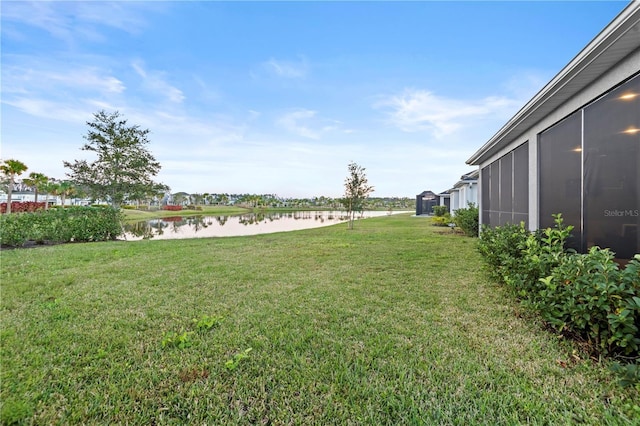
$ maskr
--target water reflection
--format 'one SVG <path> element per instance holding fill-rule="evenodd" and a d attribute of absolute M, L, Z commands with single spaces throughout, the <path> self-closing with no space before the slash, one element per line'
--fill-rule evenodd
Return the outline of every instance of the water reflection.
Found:
<path fill-rule="evenodd" d="M 250 235 L 306 229 L 330 225 L 348 221 L 346 213 L 339 211 L 297 211 L 291 212 L 253 213 L 233 216 L 176 216 L 125 224 L 125 236 L 126 240 L 157 239 L 176 239 Z M 388 212 L 381 211 L 363 212 L 361 218 L 388 215 Z"/>

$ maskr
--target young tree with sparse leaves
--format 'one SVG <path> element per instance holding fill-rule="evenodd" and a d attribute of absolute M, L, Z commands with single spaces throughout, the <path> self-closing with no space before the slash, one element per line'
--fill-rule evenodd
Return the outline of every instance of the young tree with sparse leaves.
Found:
<path fill-rule="evenodd" d="M 135 125 L 128 125 L 119 112 L 109 113 L 101 111 L 94 115 L 94 122 L 86 122 L 90 129 L 84 138 L 88 141 L 81 149 L 95 153 L 98 159 L 90 163 L 85 160 L 77 160 L 73 163 L 64 162 L 65 167 L 72 171 L 66 174 L 76 183 L 87 188 L 94 199 L 101 199 L 108 200 L 115 207 L 121 206 L 123 202 L 142 193 L 150 191 L 158 184 L 152 180 L 162 168 L 145 146 L 149 143 L 148 135 L 150 131 Z"/>
<path fill-rule="evenodd" d="M 353 229 L 355 217 L 355 213 L 363 210 L 364 204 L 370 193 L 374 192 L 374 187 L 369 185 L 365 172 L 366 169 L 354 162 L 351 162 L 348 166 L 349 174 L 345 180 L 345 192 L 343 200 L 343 204 L 346 208 L 349 219 L 349 229 Z"/>

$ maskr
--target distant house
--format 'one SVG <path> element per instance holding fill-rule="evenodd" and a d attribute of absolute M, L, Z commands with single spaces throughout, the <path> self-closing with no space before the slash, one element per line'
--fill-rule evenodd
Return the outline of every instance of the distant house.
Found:
<path fill-rule="evenodd" d="M 35 202 L 35 190 L 27 185 L 21 180 L 16 180 L 13 187 L 12 194 L 12 202 Z M 43 193 L 41 190 L 38 194 L 38 202 L 44 203 L 45 201 L 49 203 L 49 205 L 61 205 L 61 197 L 56 195 Z M 88 205 L 90 201 L 89 199 L 77 199 L 73 197 L 68 197 L 65 201 L 65 205 Z M 7 203 L 8 195 L 4 189 L 0 189 L 0 203 Z"/>
<path fill-rule="evenodd" d="M 478 181 L 479 171 L 475 170 L 462 176 L 460 180 L 455 184 L 453 188 L 447 191 L 449 193 L 450 201 L 450 210 L 451 214 L 455 214 L 455 211 L 461 208 L 467 208 L 470 203 L 478 206 Z"/>
<path fill-rule="evenodd" d="M 439 205 L 442 206 L 446 206 L 448 210 L 449 208 L 450 210 L 451 202 L 451 198 L 449 190 L 447 190 L 438 194 L 439 200 Z"/>
<path fill-rule="evenodd" d="M 433 214 L 433 207 L 439 205 L 439 199 L 438 195 L 428 189 L 427 191 L 424 191 L 416 196 L 416 215 L 422 215 Z"/>
<path fill-rule="evenodd" d="M 562 213 L 566 223 L 575 226 L 571 246 L 583 252 L 592 246 L 610 247 L 621 258 L 629 258 L 640 251 L 640 104 L 640 1 L 633 1 L 539 92 L 487 142 L 467 160 L 467 164 L 479 166 L 480 206 L 480 222 L 489 226 L 524 221 L 530 230 L 554 225 L 552 214 Z"/>

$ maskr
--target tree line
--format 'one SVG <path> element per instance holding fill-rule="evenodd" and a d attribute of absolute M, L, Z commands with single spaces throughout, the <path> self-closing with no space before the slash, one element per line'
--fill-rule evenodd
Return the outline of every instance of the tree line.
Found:
<path fill-rule="evenodd" d="M 60 195 L 64 207 L 66 197 L 73 195 L 89 197 L 93 200 L 106 201 L 114 207 L 119 207 L 125 202 L 156 196 L 167 192 L 169 187 L 153 180 L 160 170 L 160 165 L 146 147 L 149 142 L 147 129 L 142 129 L 136 125 L 129 125 L 119 112 L 109 113 L 101 111 L 94 114 L 94 120 L 86 123 L 90 129 L 84 137 L 86 142 L 80 149 L 93 153 L 96 157 L 94 161 L 78 160 L 71 162 L 63 162 L 65 167 L 71 170 L 66 174 L 70 179 L 58 182 L 41 173 L 33 172 L 22 182 L 34 190 L 37 203 L 39 191 L 46 194 L 45 208 L 48 208 L 48 194 Z M 7 179 L 7 213 L 11 212 L 11 198 L 17 177 L 28 170 L 27 165 L 19 160 L 9 159 L 0 164 L 0 170 Z"/>
<path fill-rule="evenodd" d="M 345 182 L 344 198 L 319 197 L 305 198 L 281 198 L 274 194 L 226 194 L 178 192 L 171 194 L 168 186 L 154 180 L 162 167 L 147 148 L 149 131 L 137 125 L 130 125 L 117 111 L 112 113 L 99 110 L 87 124 L 88 128 L 87 134 L 83 136 L 86 141 L 81 150 L 91 153 L 96 158 L 92 161 L 82 159 L 63 163 L 68 170 L 68 179 L 59 181 L 38 172 L 32 172 L 21 182 L 34 191 L 36 203 L 40 194 L 45 196 L 45 209 L 48 208 L 49 194 L 61 197 L 63 207 L 67 198 L 71 197 L 106 202 L 117 208 L 125 204 L 154 204 L 170 203 L 182 205 L 238 205 L 255 208 L 285 208 L 310 208 L 314 207 L 331 208 L 343 207 L 350 212 L 360 211 L 364 208 L 386 208 L 397 209 L 410 208 L 414 200 L 407 198 L 383 198 L 369 199 L 369 194 L 374 191 L 367 181 L 364 168 L 353 162 L 348 165 L 349 174 Z M 17 178 L 28 170 L 27 165 L 19 160 L 9 159 L 0 163 L 0 171 L 4 176 L 7 195 L 7 214 L 11 211 L 12 194 L 17 183 Z"/>

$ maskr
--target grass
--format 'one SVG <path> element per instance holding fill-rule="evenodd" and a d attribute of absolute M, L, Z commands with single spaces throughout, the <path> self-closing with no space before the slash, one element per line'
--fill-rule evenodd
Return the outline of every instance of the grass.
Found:
<path fill-rule="evenodd" d="M 1 252 L 1 394 L 3 423 L 48 424 L 295 424 L 378 425 L 421 424 L 632 424 L 640 419 L 637 389 L 619 387 L 605 365 L 594 363 L 520 313 L 517 305 L 483 275 L 474 240 L 431 226 L 428 219 L 400 215 L 360 220 L 352 232 L 342 225 L 295 232 L 247 237 L 169 241 L 116 242 L 69 245 Z"/>

